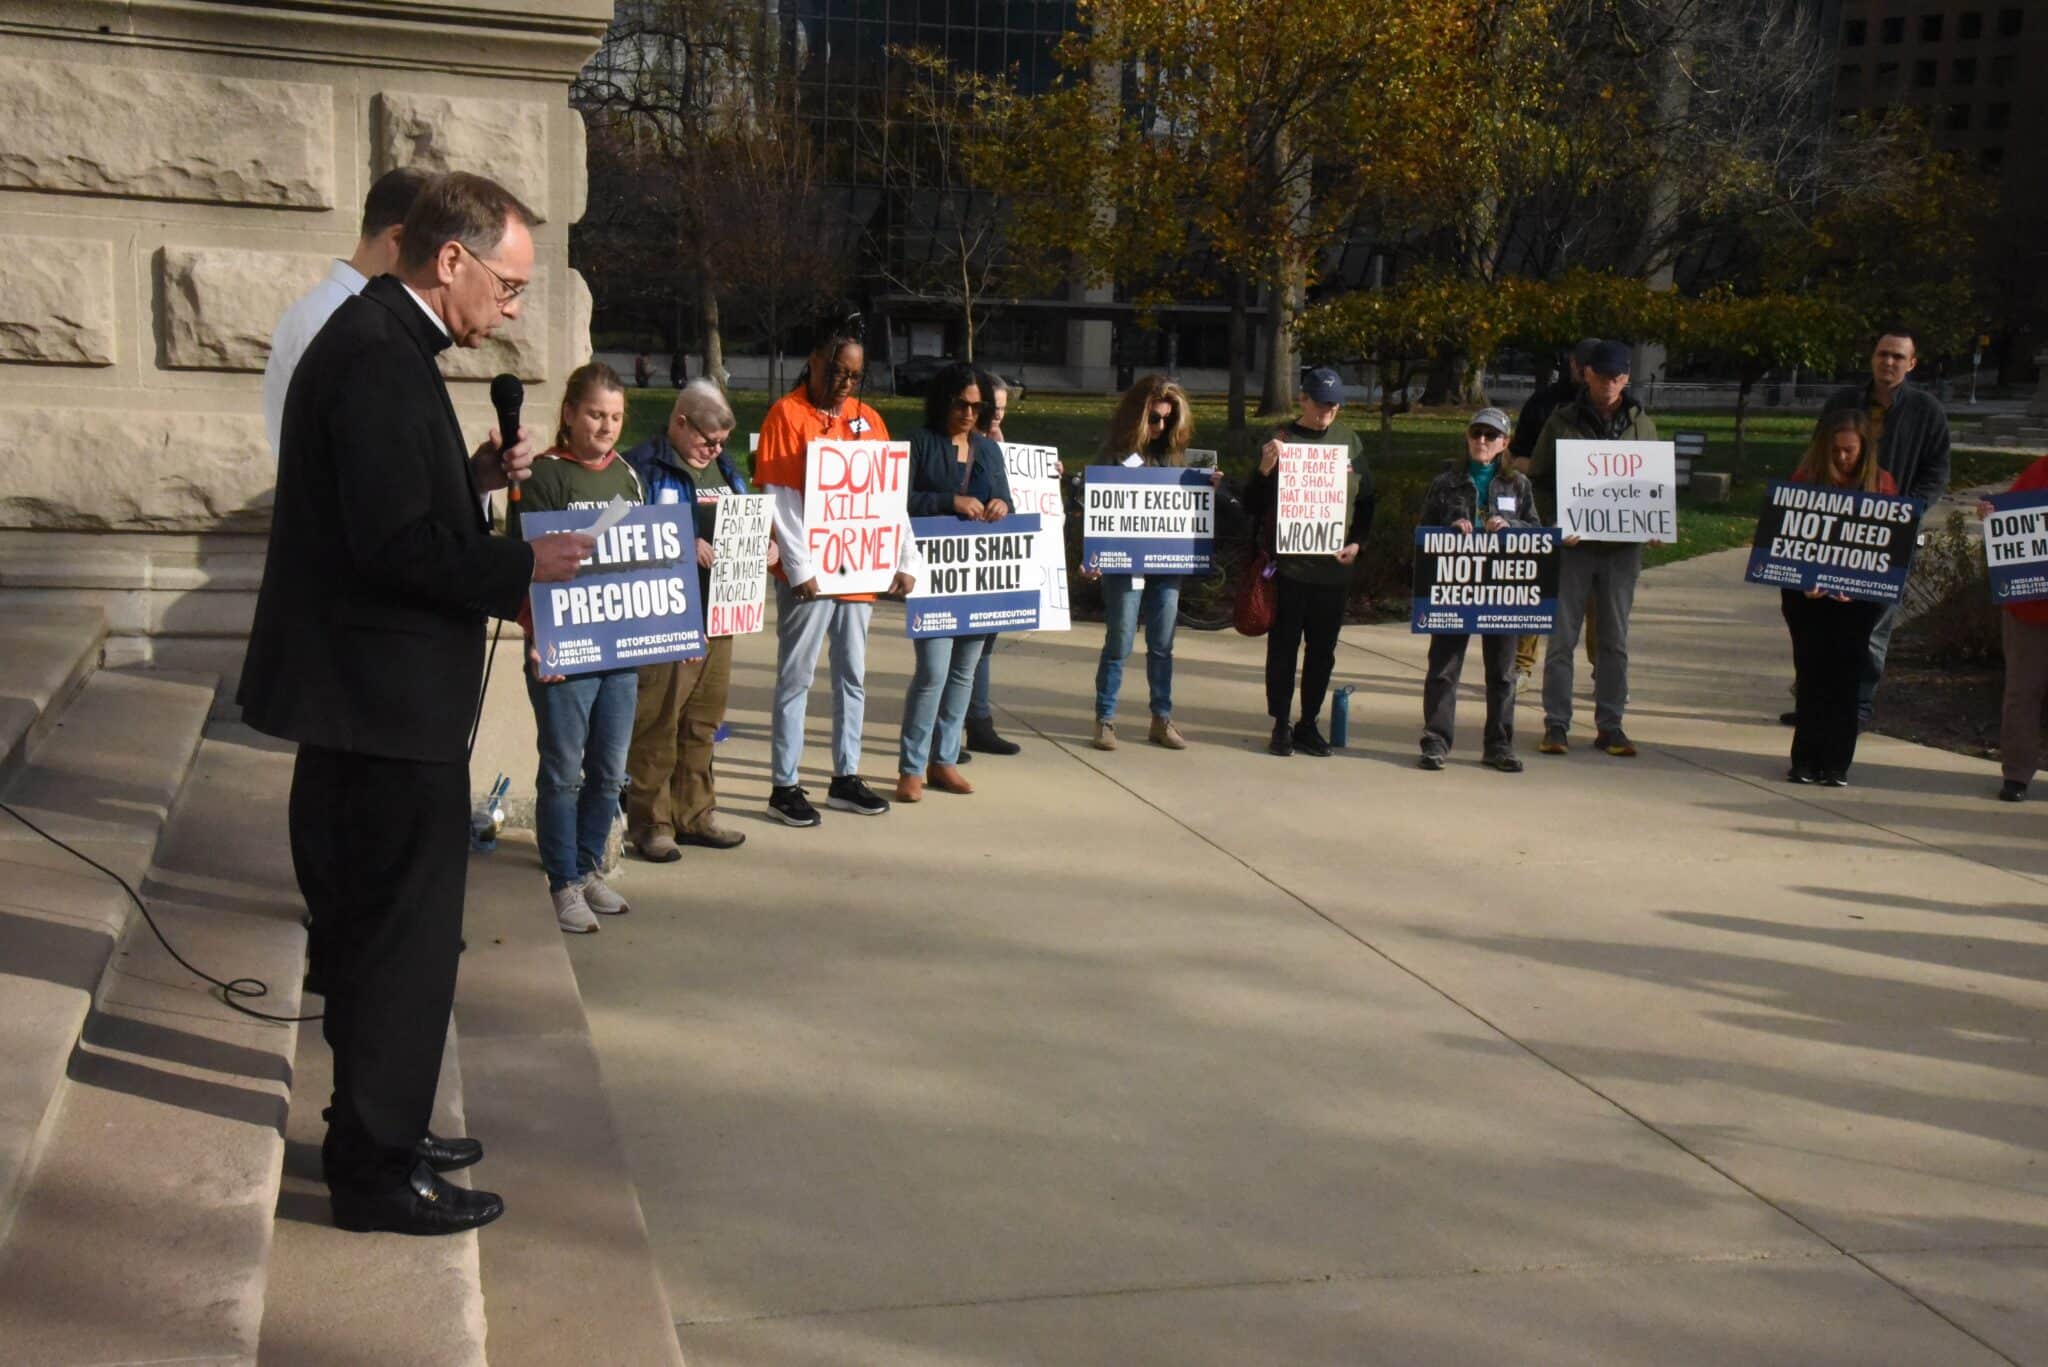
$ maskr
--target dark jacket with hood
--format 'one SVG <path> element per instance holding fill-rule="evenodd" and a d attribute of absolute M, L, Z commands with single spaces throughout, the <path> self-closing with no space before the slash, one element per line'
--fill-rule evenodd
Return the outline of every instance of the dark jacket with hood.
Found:
<path fill-rule="evenodd" d="M 752 492 L 738 468 L 722 448 L 713 461 L 728 487 L 698 489 L 698 477 L 670 444 L 665 433 L 659 433 L 624 453 L 624 458 L 639 478 L 647 504 L 682 504 L 692 508 L 696 538 L 714 542 L 718 500 L 725 492 L 744 494 Z M 709 594 L 709 568 L 699 566 L 700 592 L 707 601 Z"/>
<path fill-rule="evenodd" d="M 1461 519 L 1471 522 L 1475 530 L 1483 530 L 1486 522 L 1497 516 L 1511 525 L 1539 527 L 1544 526 L 1531 480 L 1514 469 L 1511 458 L 1504 453 L 1497 461 L 1495 473 L 1489 485 L 1483 516 L 1478 510 L 1478 489 L 1467 457 L 1454 458 L 1426 489 L 1418 525 L 1428 527 L 1448 526 Z"/>
<path fill-rule="evenodd" d="M 1653 441 L 1659 439 L 1655 423 L 1628 389 L 1624 391 L 1614 415 L 1605 418 L 1595 410 L 1588 395 L 1582 389 L 1575 400 L 1552 414 L 1536 440 L 1528 474 L 1537 495 L 1557 515 L 1561 515 L 1557 484 L 1557 443 L 1562 440 L 1631 441 Z M 1582 541 L 1575 549 L 1611 554 L 1641 549 L 1637 542 Z"/>

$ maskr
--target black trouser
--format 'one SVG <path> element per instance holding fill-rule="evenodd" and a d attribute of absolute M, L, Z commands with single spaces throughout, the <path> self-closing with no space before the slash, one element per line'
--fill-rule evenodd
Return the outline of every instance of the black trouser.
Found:
<path fill-rule="evenodd" d="M 1465 635 L 1432 635 L 1424 690 L 1425 726 L 1421 744 L 1424 751 L 1452 749 L 1458 685 L 1471 636 Z M 1483 739 L 1484 754 L 1489 756 L 1513 750 L 1513 713 L 1517 684 L 1515 660 L 1518 637 L 1487 634 L 1481 637 L 1486 684 L 1486 715 Z"/>
<path fill-rule="evenodd" d="M 456 980 L 467 865 L 468 773 L 466 765 L 389 759 L 314 746 L 299 748 L 289 808 L 294 868 L 313 921 L 312 947 L 327 985 L 323 1033 L 333 1055 L 334 1091 L 323 1155 L 329 1187 L 369 1189 L 400 1182 L 414 1165 L 413 1148 L 426 1133 L 436 1092 Z"/>
<path fill-rule="evenodd" d="M 1854 758 L 1857 743 L 1859 686 L 1868 664 L 1870 637 L 1886 605 L 1860 601 L 1844 603 L 1827 598 L 1810 599 L 1798 591 L 1782 590 L 1780 599 L 1793 644 L 1796 679 L 1796 721 L 1791 750 L 1791 767 L 1823 774 L 1846 774 Z"/>
<path fill-rule="evenodd" d="M 1295 687 L 1297 652 L 1301 652 L 1300 687 L 1301 719 L 1313 723 L 1322 709 L 1334 665 L 1335 651 L 1348 597 L 1348 584 L 1323 585 L 1300 582 L 1281 574 L 1276 576 L 1276 612 L 1268 637 L 1266 676 L 1269 716 L 1280 721 L 1288 720 Z"/>

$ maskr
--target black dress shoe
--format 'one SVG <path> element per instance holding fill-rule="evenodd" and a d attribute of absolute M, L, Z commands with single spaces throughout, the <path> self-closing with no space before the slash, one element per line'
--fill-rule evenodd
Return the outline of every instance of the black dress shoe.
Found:
<path fill-rule="evenodd" d="M 417 1163 L 405 1182 L 393 1188 L 367 1192 L 338 1187 L 329 1193 L 335 1227 L 352 1232 L 389 1232 L 415 1236 L 435 1236 L 456 1234 L 487 1225 L 504 1213 L 504 1203 L 496 1193 L 465 1189 L 445 1180 L 423 1162 Z"/>
<path fill-rule="evenodd" d="M 484 1155 L 480 1141 L 468 1137 L 440 1138 L 429 1132 L 415 1147 L 416 1155 L 438 1173 L 445 1173 L 469 1167 L 480 1161 Z"/>

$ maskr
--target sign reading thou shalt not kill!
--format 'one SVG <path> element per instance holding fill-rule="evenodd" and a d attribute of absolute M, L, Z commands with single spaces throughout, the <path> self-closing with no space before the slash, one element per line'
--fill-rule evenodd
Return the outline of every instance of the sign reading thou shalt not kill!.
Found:
<path fill-rule="evenodd" d="M 1983 523 L 1993 599 L 1998 604 L 2048 600 L 2048 491 L 1993 495 L 1989 499 L 1994 512 Z"/>
<path fill-rule="evenodd" d="M 807 447 L 804 513 L 806 549 L 816 573 L 819 594 L 830 596 L 883 593 L 891 587 L 903 549 L 901 539 L 906 521 L 909 484 L 909 443 L 897 441 L 833 441 L 813 439 Z"/>
<path fill-rule="evenodd" d="M 1746 577 L 1751 582 L 1804 592 L 1814 590 L 1866 601 L 1895 602 L 1902 598 L 1924 504 L 1912 498 L 1802 483 L 1774 482 L 1769 487 L 1765 509 L 1759 519 Z"/>
<path fill-rule="evenodd" d="M 707 635 L 714 637 L 759 633 L 763 625 L 768 543 L 771 531 L 770 496 L 726 494 L 719 499 L 714 538 L 714 559 L 709 571 L 709 592 L 706 601 Z"/>
<path fill-rule="evenodd" d="M 1559 527 L 1564 534 L 1588 541 L 1625 542 L 1673 542 L 1677 535 L 1675 444 L 1667 441 L 1611 442 L 1566 438 L 1555 444 Z"/>
<path fill-rule="evenodd" d="M 1548 633 L 1554 627 L 1561 540 L 1559 529 L 1520 527 L 1465 533 L 1449 527 L 1421 527 L 1416 530 L 1411 628 L 1417 634 L 1523 635 Z"/>
<path fill-rule="evenodd" d="M 927 567 L 906 602 L 906 634 L 913 639 L 1035 630 L 1039 624 L 1042 598 L 1037 546 L 1044 536 L 1041 518 L 1035 514 L 1014 514 L 992 524 L 945 516 L 913 519 L 912 528 Z"/>
<path fill-rule="evenodd" d="M 1214 493 L 1210 470 L 1135 466 L 1089 466 L 1084 473 L 1084 563 L 1099 572 L 1141 575 L 1206 574 L 1213 565 Z"/>
<path fill-rule="evenodd" d="M 1032 514 L 1040 517 L 1041 533 L 1037 540 L 1041 598 L 1038 630 L 1070 630 L 1071 622 L 1065 535 L 1065 512 L 1057 448 L 1002 443 L 1015 514 Z"/>
<path fill-rule="evenodd" d="M 1350 466 L 1348 447 L 1334 445 L 1282 443 L 1278 455 L 1274 553 L 1278 555 L 1338 555 L 1345 543 Z"/>
<path fill-rule="evenodd" d="M 688 505 L 638 505 L 596 535 L 596 548 L 570 583 L 535 583 L 529 588 L 535 645 L 541 656 L 543 673 L 569 675 L 703 657 L 707 651 L 696 572 L 694 518 Z M 592 532 L 589 510 L 525 513 L 521 519 L 522 534 L 529 540 L 552 532 Z"/>

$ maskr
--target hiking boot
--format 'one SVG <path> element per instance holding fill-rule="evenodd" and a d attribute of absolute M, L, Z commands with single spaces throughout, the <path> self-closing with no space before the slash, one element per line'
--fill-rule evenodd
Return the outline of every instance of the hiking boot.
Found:
<path fill-rule="evenodd" d="M 623 915 L 631 909 L 627 900 L 615 890 L 610 888 L 600 873 L 594 872 L 586 876 L 582 886 L 585 901 L 592 911 L 600 915 Z"/>
<path fill-rule="evenodd" d="M 1524 771 L 1524 763 L 1510 750 L 1495 751 L 1486 756 L 1483 761 L 1487 766 L 1504 773 L 1519 773 Z"/>
<path fill-rule="evenodd" d="M 1546 726 L 1539 748 L 1539 753 L 1546 755 L 1562 755 L 1568 753 L 1569 748 L 1566 729 L 1560 726 Z"/>
<path fill-rule="evenodd" d="M 1638 753 L 1636 746 L 1626 736 L 1619 729 L 1596 736 L 1595 748 L 1615 757 L 1636 757 Z"/>
<path fill-rule="evenodd" d="M 1170 750 L 1183 750 L 1187 748 L 1187 744 L 1169 716 L 1154 715 L 1151 722 L 1148 738 L 1151 743 Z"/>
<path fill-rule="evenodd" d="M 1119 747 L 1113 723 L 1106 719 L 1098 719 L 1094 725 L 1092 742 L 1093 748 L 1102 751 L 1114 751 Z"/>
<path fill-rule="evenodd" d="M 1293 727 L 1292 737 L 1295 748 L 1302 753 L 1314 757 L 1328 757 L 1332 754 L 1331 748 L 1312 720 L 1304 719 Z"/>
<path fill-rule="evenodd" d="M 916 774 L 904 774 L 899 776 L 894 792 L 894 800 L 901 803 L 912 804 L 919 802 L 923 795 L 925 784 L 923 776 Z"/>
<path fill-rule="evenodd" d="M 633 834 L 628 838 L 641 858 L 650 862 L 663 863 L 675 862 L 681 858 L 681 851 L 674 836 L 667 831 L 651 830 Z"/>
<path fill-rule="evenodd" d="M 768 805 L 771 813 L 791 827 L 814 827 L 821 823 L 821 815 L 808 800 L 805 790 L 798 786 L 777 786 L 772 789 Z"/>
<path fill-rule="evenodd" d="M 1003 737 L 996 732 L 992 718 L 976 719 L 969 718 L 966 728 L 966 750 L 997 756 L 1006 756 L 1018 754 L 1022 747 L 1018 744 Z"/>
<path fill-rule="evenodd" d="M 1267 748 L 1268 752 L 1276 756 L 1285 757 L 1291 756 L 1294 750 L 1293 731 L 1284 719 L 1274 720 L 1272 732 Z"/>
<path fill-rule="evenodd" d="M 856 774 L 833 777 L 828 788 L 828 806 L 866 816 L 877 816 L 887 813 L 890 803 L 878 795 Z"/>
<path fill-rule="evenodd" d="M 551 891 L 559 927 L 564 933 L 581 934 L 594 933 L 600 930 L 600 925 L 585 897 L 582 885 L 573 883 Z"/>
<path fill-rule="evenodd" d="M 2019 803 L 2026 801 L 2029 784 L 2025 782 L 2005 779 L 1997 796 L 2000 801 L 2011 803 Z"/>
<path fill-rule="evenodd" d="M 677 837 L 677 844 L 721 850 L 735 848 L 744 843 L 747 837 L 742 833 L 714 825 L 697 830 L 684 832 Z"/>
<path fill-rule="evenodd" d="M 929 786 L 942 792 L 957 795 L 971 795 L 974 790 L 972 784 L 963 777 L 955 766 L 933 764 L 928 767 L 926 781 Z"/>

